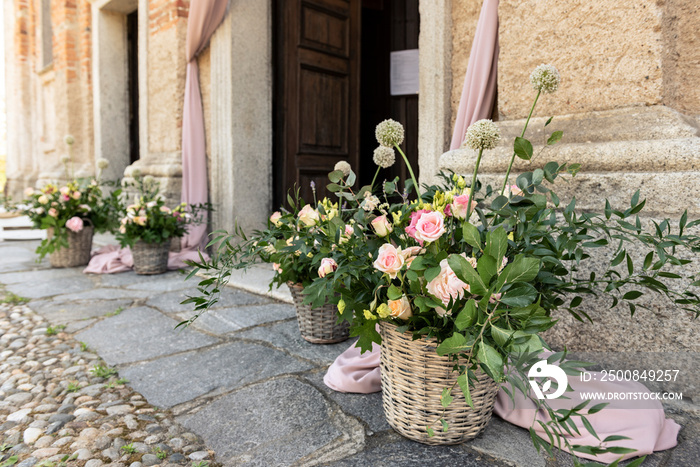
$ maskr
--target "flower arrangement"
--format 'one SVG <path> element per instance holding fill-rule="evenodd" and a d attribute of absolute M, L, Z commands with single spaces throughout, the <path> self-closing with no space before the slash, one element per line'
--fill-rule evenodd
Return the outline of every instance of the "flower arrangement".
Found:
<path fill-rule="evenodd" d="M 25 189 L 24 212 L 32 221 L 35 228 L 50 230 L 49 238 L 43 240 L 36 250 L 40 258 L 64 248 L 69 248 L 69 233 L 78 234 L 88 228 L 99 232 L 110 231 L 116 226 L 116 199 L 119 194 L 119 190 L 103 193 L 103 187 L 113 184 L 101 180 L 101 173 L 108 165 L 108 161 L 102 158 L 97 162 L 98 172 L 97 177 L 79 178 L 72 176 L 72 161 L 69 155 L 61 159 L 69 181 L 65 184 L 50 183 L 38 190 L 31 187 Z M 70 148 L 73 140 L 71 136 L 67 136 L 66 141 Z"/>
<path fill-rule="evenodd" d="M 510 175 L 515 157 L 531 161 L 534 148 L 524 135 L 539 97 L 557 90 L 560 78 L 556 68 L 542 64 L 529 78 L 537 94 L 522 133 L 513 143 L 514 150 L 501 188 L 482 185 L 477 177 L 481 160 L 500 140 L 499 128 L 489 120 L 476 121 L 467 131 L 462 151 L 465 157 L 476 157 L 470 184 L 461 174 L 441 174 L 442 184 L 420 187 L 400 146 L 405 132 L 400 124 L 389 119 L 377 126 L 376 136 L 380 145 L 373 157 L 380 168 L 391 164 L 395 148 L 403 156 L 411 175 L 402 194 L 397 191 L 397 180 L 384 182 L 378 195 L 373 194 L 373 185 L 354 191 L 355 176 L 346 166 L 329 173 L 329 189 L 346 205 L 319 240 L 316 217 L 308 233 L 326 247 L 315 251 L 309 240 L 296 239 L 300 213 L 276 214 L 270 226 L 274 228 L 256 236 L 255 249 L 236 248 L 224 232 L 211 242 L 219 245 L 219 258 L 208 264 L 195 264 L 197 268 L 217 271 L 219 276 L 199 283 L 202 296 L 191 299 L 201 312 L 213 303 L 219 288 L 239 261 L 240 252 L 269 261 L 282 261 L 278 274 L 290 274 L 304 260 L 320 267 L 319 273 L 305 276 L 307 300 L 314 306 L 330 301 L 337 302 L 340 319 L 349 321 L 358 346 L 365 352 L 383 340 L 376 325 L 385 322 L 399 333 L 409 333 L 414 340 L 434 340 L 437 354 L 451 359 L 455 382 L 442 390 L 440 402 L 444 410 L 452 403 L 457 386 L 468 406 L 472 404 L 471 392 L 484 372 L 512 397 L 516 390 L 527 393 L 527 369 L 540 359 L 540 352 L 548 347 L 541 334 L 556 324 L 553 312 L 563 309 L 580 321 L 592 320 L 582 305 L 586 297 L 608 296 L 613 307 L 626 305 L 633 315 L 647 293 L 661 294 L 683 309 L 700 316 L 700 297 L 692 290 L 700 281 L 683 274 L 690 260 L 683 258 L 681 251 L 700 252 L 700 236 L 689 233 L 700 221 L 689 222 L 685 213 L 675 228 L 669 219 L 655 224 L 652 233 L 644 229 L 638 215 L 645 203 L 636 192 L 627 208 L 614 208 L 606 201 L 602 213 L 577 212 L 575 198 L 564 205 L 551 187 L 561 178 L 574 177 L 581 167 L 550 162 L 511 180 Z M 605 453 L 624 454 L 631 451 L 608 444 L 623 437 L 603 441 L 597 446 L 571 445 L 564 435 L 571 432 L 570 419 L 578 416 L 588 428 L 586 416 L 602 409 L 605 403 L 587 408 L 587 402 L 567 410 L 554 412 L 543 399 L 540 407 L 547 412 L 551 421 L 542 425 L 549 442 L 531 432 L 534 446 L 550 451 L 557 444 L 592 455 Z M 593 251 L 608 247 L 614 250 L 601 274 L 592 273 L 588 267 Z M 581 363 L 564 361 L 565 351 L 551 356 L 567 374 L 581 374 Z M 431 436 L 450 427 L 440 413 L 424 429 Z M 627 251 L 632 246 L 647 250 L 641 264 Z M 563 132 L 554 131 L 545 146 L 557 144 Z M 345 218 L 353 219 L 352 234 L 344 236 Z M 282 238 L 271 233 L 284 229 Z M 334 244 L 321 243 L 335 236 Z"/>
<path fill-rule="evenodd" d="M 123 200 L 120 209 L 120 224 L 116 236 L 122 247 L 133 246 L 139 240 L 149 244 L 161 244 L 169 241 L 173 238 L 179 238 L 186 234 L 188 224 L 194 221 L 193 213 L 188 212 L 187 205 L 183 203 L 173 208 L 168 207 L 164 198 L 159 195 L 159 186 L 152 176 L 141 177 L 137 175 L 135 179 L 135 185 L 138 191 L 133 204 L 125 206 Z"/>

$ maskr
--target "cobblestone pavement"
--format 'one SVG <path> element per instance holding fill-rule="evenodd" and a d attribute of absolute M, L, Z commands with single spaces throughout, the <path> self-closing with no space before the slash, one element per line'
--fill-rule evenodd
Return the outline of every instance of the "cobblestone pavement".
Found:
<path fill-rule="evenodd" d="M 547 467 L 573 464 L 567 453 L 548 460 L 535 452 L 526 431 L 494 418 L 481 436 L 466 444 L 447 447 L 431 447 L 407 441 L 391 430 L 383 416 L 380 394 L 342 394 L 331 391 L 321 381 L 326 368 L 351 342 L 324 346 L 308 344 L 300 338 L 292 305 L 229 287 L 216 307 L 185 331 L 174 331 L 175 324 L 191 314 L 189 306 L 179 304 L 195 287 L 177 272 L 158 276 L 140 276 L 130 273 L 111 275 L 83 275 L 79 269 L 50 269 L 46 262 L 34 263 L 34 242 L 0 243 L 0 293 L 6 303 L 0 305 L 0 451 L 0 467 L 12 465 L 52 467 L 76 466 L 207 465 L 285 466 L 289 465 L 392 466 L 508 466 Z M 698 412 L 679 412 L 670 414 L 684 426 L 678 448 L 651 456 L 644 466 L 673 466 L 700 465 Z M 118 374 L 105 376 L 113 368 Z"/>

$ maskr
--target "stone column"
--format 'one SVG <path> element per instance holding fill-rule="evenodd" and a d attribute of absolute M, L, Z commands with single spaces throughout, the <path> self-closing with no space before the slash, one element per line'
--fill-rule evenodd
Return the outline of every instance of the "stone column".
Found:
<path fill-rule="evenodd" d="M 213 229 L 226 229 L 231 231 L 237 223 L 247 232 L 264 226 L 271 209 L 272 189 L 272 108 L 271 4 L 266 0 L 231 3 L 226 17 L 213 36 L 211 42 L 211 143 L 210 197 L 216 211 L 213 214 Z"/>
<path fill-rule="evenodd" d="M 138 169 L 143 176 L 152 174 L 160 183 L 162 194 L 172 203 L 179 202 L 181 190 L 181 154 L 182 122 L 186 68 L 185 49 L 188 8 L 181 2 L 172 2 L 168 0 L 149 1 L 139 0 L 139 74 L 140 150 L 140 159 L 125 170 L 125 175 L 128 179 L 132 174 L 134 169 Z"/>
<path fill-rule="evenodd" d="M 452 86 L 452 75 L 450 71 L 452 55 L 452 0 L 419 1 L 419 8 L 421 27 L 419 39 L 419 78 L 420 82 L 419 97 L 419 129 L 418 140 L 420 183 L 429 183 L 435 181 L 438 158 L 449 146 L 451 131 L 450 95 Z"/>

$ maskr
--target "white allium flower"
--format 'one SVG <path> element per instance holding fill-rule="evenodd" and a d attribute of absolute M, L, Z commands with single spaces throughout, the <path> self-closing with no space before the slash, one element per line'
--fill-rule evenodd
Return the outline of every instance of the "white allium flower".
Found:
<path fill-rule="evenodd" d="M 391 119 L 387 119 L 377 125 L 375 132 L 376 139 L 382 146 L 392 147 L 395 145 L 400 145 L 404 139 L 404 129 L 401 123 Z"/>
<path fill-rule="evenodd" d="M 143 182 L 145 185 L 149 185 L 153 184 L 155 180 L 153 176 L 149 175 L 148 175 L 144 177 Z"/>
<path fill-rule="evenodd" d="M 540 64 L 542 65 L 537 66 L 530 76 L 530 82 L 535 90 L 548 94 L 553 93 L 558 89 L 561 79 L 558 71 L 553 65 Z"/>
<path fill-rule="evenodd" d="M 60 159 L 61 163 L 64 164 L 68 163 L 70 160 L 70 156 L 66 155 L 62 155 Z"/>
<path fill-rule="evenodd" d="M 463 145 L 474 150 L 486 150 L 495 148 L 500 139 L 500 129 L 489 119 L 483 119 L 474 123 L 468 128 Z"/>
<path fill-rule="evenodd" d="M 136 168 L 133 168 L 131 172 L 132 177 L 138 177 L 142 174 L 141 173 L 140 169 Z"/>
<path fill-rule="evenodd" d="M 374 150 L 373 160 L 376 165 L 382 168 L 387 168 L 392 166 L 395 162 L 395 152 L 393 148 L 381 145 Z"/>
<path fill-rule="evenodd" d="M 340 171 L 347 177 L 351 172 L 351 165 L 346 161 L 340 161 L 334 166 L 334 171 Z"/>
<path fill-rule="evenodd" d="M 369 192 L 365 192 L 365 199 L 362 201 L 361 206 L 362 209 L 368 212 L 375 210 L 380 203 L 380 200 Z"/>
<path fill-rule="evenodd" d="M 109 162 L 107 159 L 103 158 L 99 158 L 97 161 L 97 166 L 100 170 L 104 170 L 105 169 L 109 166 Z"/>
<path fill-rule="evenodd" d="M 75 142 L 75 138 L 71 135 L 69 134 L 64 136 L 64 140 L 65 144 L 69 145 L 69 146 L 74 144 Z"/>

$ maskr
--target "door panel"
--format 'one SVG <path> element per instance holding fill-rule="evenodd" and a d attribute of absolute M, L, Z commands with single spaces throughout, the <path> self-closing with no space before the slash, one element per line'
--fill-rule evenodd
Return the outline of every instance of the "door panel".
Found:
<path fill-rule="evenodd" d="M 276 42 L 276 83 L 275 108 L 276 120 L 275 153 L 276 197 L 278 202 L 285 200 L 287 192 L 295 186 L 299 187 L 305 200 L 312 200 L 310 181 L 315 182 L 318 198 L 325 196 L 326 176 L 339 160 L 347 160 L 353 167 L 357 167 L 359 131 L 359 68 L 360 0 L 278 0 L 276 8 L 276 29 L 279 33 Z"/>

